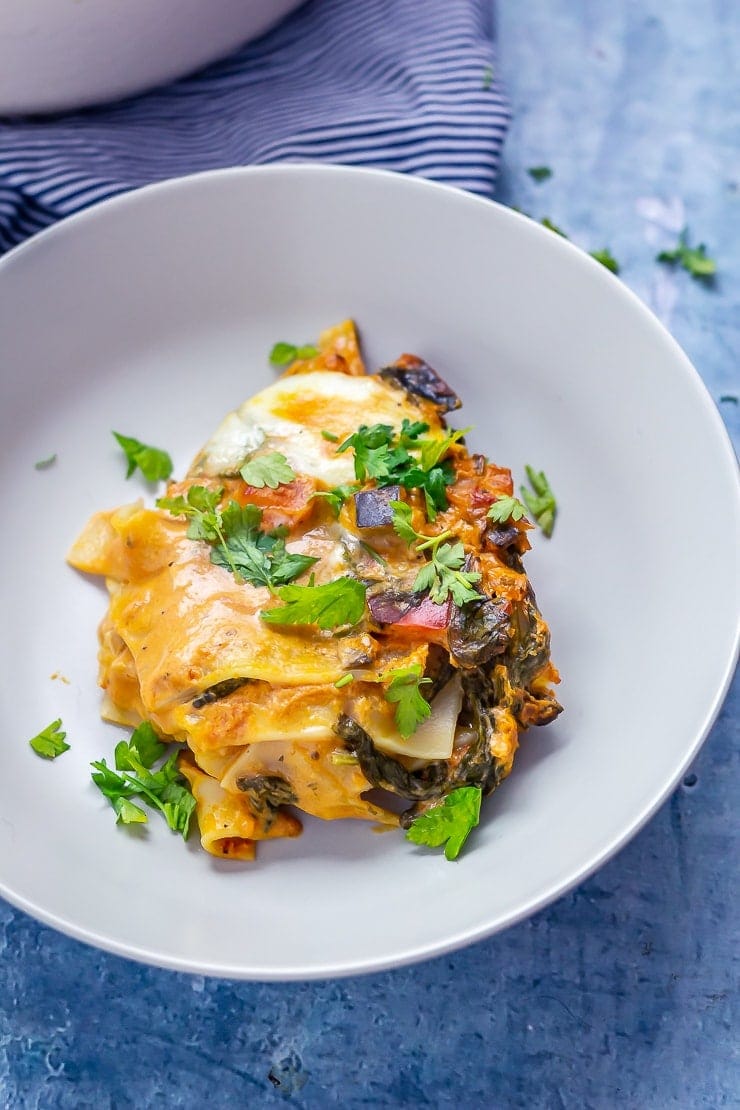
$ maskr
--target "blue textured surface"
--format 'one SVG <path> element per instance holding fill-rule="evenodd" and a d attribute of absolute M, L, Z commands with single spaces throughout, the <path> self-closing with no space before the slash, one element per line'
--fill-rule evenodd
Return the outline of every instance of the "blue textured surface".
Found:
<path fill-rule="evenodd" d="M 253 985 L 205 980 L 137 966 L 66 939 L 0 903 L 0 1101 L 11 1107 L 271 1107 L 388 1106 L 709 1108 L 740 1105 L 740 1069 L 737 1056 L 737 896 L 738 882 L 737 753 L 740 686 L 737 682 L 692 772 L 646 829 L 593 879 L 529 921 L 452 957 L 363 979 L 296 985 Z M 733 62 L 740 58 L 740 9 L 734 0 L 594 3 L 587 0 L 501 0 L 501 54 L 516 116 L 498 196 L 538 216 L 548 214 L 588 250 L 609 245 L 622 264 L 622 277 L 668 323 L 715 395 L 739 392 L 740 118 Z M 721 275 L 712 290 L 652 262 L 657 249 L 671 243 L 685 221 L 716 255 Z M 552 180 L 537 186 L 525 168 L 545 163 L 555 170 Z M 720 408 L 735 437 L 740 427 L 738 406 L 725 401 Z"/>

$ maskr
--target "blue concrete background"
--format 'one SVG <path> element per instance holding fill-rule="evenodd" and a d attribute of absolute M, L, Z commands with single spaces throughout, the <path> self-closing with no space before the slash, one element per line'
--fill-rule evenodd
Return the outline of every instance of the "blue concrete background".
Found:
<path fill-rule="evenodd" d="M 576 891 L 523 924 L 451 957 L 361 979 L 294 985 L 257 985 L 207 980 L 138 966 L 63 938 L 0 902 L 0 1103 L 9 1107 L 127 1108 L 132 1107 L 403 1107 L 639 1108 L 740 1106 L 738 1039 L 738 820 L 737 811 L 740 684 L 736 683 L 696 765 L 657 817 L 621 854 Z M 740 108 L 736 72 L 740 55 L 740 5 L 734 0 L 499 0 L 500 64 L 515 112 L 498 198 L 540 217 L 547 214 L 587 250 L 609 246 L 622 265 L 622 276 L 671 328 L 716 396 L 738 392 L 740 308 Z M 719 277 L 712 289 L 654 263 L 656 250 L 672 244 L 684 222 L 718 260 Z M 719 407 L 738 444 L 739 406 L 725 400 Z M 525 171 L 545 163 L 554 177 L 538 186 Z"/>

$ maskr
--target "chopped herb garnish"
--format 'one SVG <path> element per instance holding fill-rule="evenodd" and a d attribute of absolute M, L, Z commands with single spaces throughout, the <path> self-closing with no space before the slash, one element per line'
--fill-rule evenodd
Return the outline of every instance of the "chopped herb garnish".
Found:
<path fill-rule="evenodd" d="M 731 403 L 737 405 L 738 403 L 738 396 L 735 394 L 724 394 L 719 397 L 720 403 Z"/>
<path fill-rule="evenodd" d="M 327 491 L 318 491 L 311 495 L 314 498 L 319 498 L 325 500 L 328 504 L 334 516 L 338 518 L 341 510 L 345 502 L 358 489 L 357 484 L 348 484 L 335 487 Z"/>
<path fill-rule="evenodd" d="M 256 457 L 246 462 L 241 468 L 240 472 L 242 477 L 247 484 L 256 488 L 265 488 L 275 489 L 280 485 L 286 485 L 295 480 L 296 476 L 285 456 L 279 452 L 274 451 Z"/>
<path fill-rule="evenodd" d="M 32 749 L 41 757 L 47 759 L 54 759 L 71 748 L 66 742 L 66 732 L 62 730 L 62 719 L 56 719 L 28 742 Z"/>
<path fill-rule="evenodd" d="M 358 623 L 365 612 L 366 596 L 366 587 L 356 579 L 346 576 L 321 585 L 286 585 L 274 591 L 278 598 L 284 602 L 283 606 L 261 611 L 261 618 L 268 623 L 283 625 L 296 625 L 315 624 L 321 630 L 334 629 Z"/>
<path fill-rule="evenodd" d="M 717 268 L 715 260 L 706 255 L 706 246 L 702 243 L 697 247 L 692 249 L 688 244 L 688 228 L 684 228 L 679 237 L 678 245 L 673 249 L 661 251 L 656 257 L 656 261 L 672 265 L 678 264 L 690 274 L 693 278 L 707 282 L 711 280 L 716 273 Z"/>
<path fill-rule="evenodd" d="M 483 73 L 482 83 L 481 87 L 483 91 L 489 91 L 492 85 L 494 73 L 493 71 L 493 67 L 489 65 L 485 69 Z"/>
<path fill-rule="evenodd" d="M 37 461 L 34 465 L 35 470 L 45 470 L 53 466 L 57 459 L 57 454 L 55 453 L 48 457 Z"/>
<path fill-rule="evenodd" d="M 318 356 L 319 352 L 315 346 L 310 344 L 299 346 L 290 343 L 282 342 L 278 342 L 273 347 L 269 356 L 269 360 L 272 365 L 285 366 L 299 359 L 309 359 Z"/>
<path fill-rule="evenodd" d="M 393 526 L 398 535 L 408 543 L 413 544 L 416 552 L 429 551 L 429 559 L 418 573 L 413 585 L 414 592 L 428 591 L 432 601 L 440 605 L 450 597 L 457 606 L 462 606 L 470 601 L 479 600 L 482 595 L 472 586 L 482 578 L 479 572 L 461 570 L 465 561 L 465 551 L 462 542 L 446 542 L 452 533 L 447 531 L 431 537 L 418 533 L 411 524 L 412 508 L 403 501 L 390 501 L 393 512 Z"/>
<path fill-rule="evenodd" d="M 548 217 L 543 217 L 540 222 L 543 226 L 561 237 L 568 239 L 568 235 Z"/>
<path fill-rule="evenodd" d="M 534 181 L 538 183 L 544 182 L 553 176 L 553 172 L 550 167 L 544 165 L 527 168 L 527 172 Z"/>
<path fill-rule="evenodd" d="M 517 521 L 523 518 L 526 512 L 526 507 L 520 500 L 512 496 L 505 496 L 498 499 L 490 508 L 487 514 L 487 517 L 497 523 L 504 523 L 509 520 Z"/>
<path fill-rule="evenodd" d="M 162 498 L 155 504 L 175 515 L 183 515 L 189 518 L 187 536 L 194 540 L 202 540 L 212 545 L 211 562 L 230 570 L 236 576 L 256 586 L 265 586 L 270 589 L 287 584 L 311 567 L 318 559 L 305 555 L 287 552 L 283 532 L 279 529 L 268 533 L 261 531 L 262 509 L 253 505 L 241 506 L 233 501 L 221 511 L 219 504 L 223 489 L 211 490 L 201 486 L 191 486 L 186 497 Z"/>
<path fill-rule="evenodd" d="M 599 262 L 612 273 L 618 274 L 620 270 L 619 264 L 607 247 L 603 249 L 590 252 L 592 258 Z"/>
<path fill-rule="evenodd" d="M 335 688 L 340 689 L 350 684 L 354 680 L 354 676 L 351 672 L 344 675 L 334 683 Z"/>
<path fill-rule="evenodd" d="M 522 486 L 520 492 L 527 509 L 547 537 L 552 535 L 557 507 L 554 495 L 544 472 L 536 472 L 530 465 L 525 468 L 532 490 Z"/>
<path fill-rule="evenodd" d="M 126 479 L 130 478 L 138 466 L 147 481 L 167 480 L 171 475 L 173 468 L 172 461 L 168 453 L 160 449 L 149 446 L 132 437 L 125 436 L 116 432 L 112 433 L 124 452 L 128 465 Z"/>
<path fill-rule="evenodd" d="M 431 706 L 421 694 L 420 686 L 431 684 L 431 679 L 423 677 L 420 663 L 390 671 L 384 677 L 390 678 L 391 682 L 385 692 L 386 700 L 396 705 L 395 719 L 401 736 L 405 739 L 409 739 L 423 721 L 431 715 Z"/>
<path fill-rule="evenodd" d="M 445 846 L 445 858 L 449 861 L 456 860 L 470 832 L 479 822 L 482 792 L 479 786 L 465 786 L 457 789 L 448 794 L 440 805 L 435 806 L 416 817 L 406 833 L 407 838 L 415 844 L 433 847 Z"/>
<path fill-rule="evenodd" d="M 333 433 L 327 430 L 322 429 L 320 435 L 326 440 L 333 443 L 339 443 L 339 437 Z"/>
<path fill-rule="evenodd" d="M 108 767 L 104 759 L 92 763 L 92 780 L 111 804 L 119 824 L 146 823 L 148 819 L 147 812 L 130 800 L 135 797 L 146 802 L 162 813 L 170 829 L 187 838 L 196 802 L 176 764 L 178 754 L 177 750 L 155 771 L 151 769 L 166 749 L 148 722 L 144 722 L 134 732 L 129 741 L 121 741 L 115 748 L 115 771 Z"/>

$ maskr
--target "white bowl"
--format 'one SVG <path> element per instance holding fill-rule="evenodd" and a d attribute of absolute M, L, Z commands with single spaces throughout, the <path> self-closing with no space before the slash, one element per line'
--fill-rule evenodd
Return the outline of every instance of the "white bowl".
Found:
<path fill-rule="evenodd" d="M 182 76 L 230 53 L 240 45 L 262 34 L 302 0 L 95 0 L 2 0 L 0 7 L 0 114 L 47 113 L 96 104 L 131 95 Z"/>
<path fill-rule="evenodd" d="M 740 507 L 736 464 L 723 425 L 701 381 L 673 340 L 621 282 L 569 243 L 513 212 L 452 189 L 392 174 L 335 167 L 280 166 L 205 174 L 146 188 L 93 208 L 36 237 L 0 261 L 0 334 L 3 338 L 0 480 L 5 491 L 0 569 L 3 740 L 0 782 L 0 889 L 14 904 L 72 935 L 133 958 L 203 973 L 268 979 L 350 974 L 424 958 L 480 938 L 542 907 L 603 863 L 652 815 L 694 756 L 722 701 L 737 655 Z M 460 423 L 477 425 L 470 442 L 522 476 L 525 462 L 545 469 L 561 505 L 553 539 L 538 536 L 526 562 L 552 635 L 565 712 L 554 725 L 525 734 L 513 774 L 486 803 L 483 822 L 456 863 L 411 845 L 399 834 L 375 835 L 365 823 L 308 821 L 302 838 L 263 844 L 256 864 L 219 863 L 154 823 L 146 840 L 126 835 L 89 781 L 89 761 L 111 753 L 118 731 L 99 722 L 95 628 L 106 606 L 103 590 L 65 566 L 64 553 L 90 512 L 151 494 L 141 483 L 125 480 L 111 428 L 173 451 L 179 473 L 226 411 L 272 379 L 266 355 L 275 340 L 303 342 L 347 314 L 358 320 L 371 367 L 413 350 L 437 367 L 466 401 Z M 29 750 L 28 738 L 60 715 L 73 748 L 53 764 Z M 56 452 L 57 464 L 38 472 L 33 463 Z"/>

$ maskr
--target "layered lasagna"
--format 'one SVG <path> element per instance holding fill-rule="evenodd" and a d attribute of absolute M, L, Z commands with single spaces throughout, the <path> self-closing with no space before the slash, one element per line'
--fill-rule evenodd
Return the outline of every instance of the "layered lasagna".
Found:
<path fill-rule="evenodd" d="M 106 579 L 110 600 L 98 634 L 104 718 L 131 727 L 148 720 L 161 738 L 183 744 L 179 767 L 192 788 L 203 847 L 216 856 L 251 860 L 259 840 L 300 834 L 300 812 L 324 819 L 359 818 L 384 826 L 407 827 L 465 787 L 487 795 L 510 773 L 521 730 L 553 720 L 560 710 L 551 687 L 559 678 L 550 658 L 549 635 L 522 564 L 531 525 L 514 497 L 510 472 L 465 447 L 465 429 L 452 429 L 448 420 L 461 403 L 447 383 L 421 359 L 408 354 L 373 375 L 366 372 L 351 321 L 324 332 L 315 348 L 299 351 L 280 378 L 229 414 L 197 455 L 184 479 L 171 483 L 154 508 L 138 503 L 99 513 L 90 520 L 68 557 L 74 567 Z"/>

